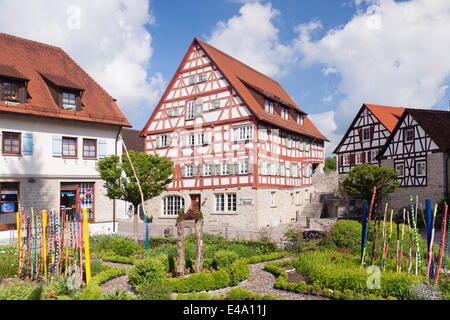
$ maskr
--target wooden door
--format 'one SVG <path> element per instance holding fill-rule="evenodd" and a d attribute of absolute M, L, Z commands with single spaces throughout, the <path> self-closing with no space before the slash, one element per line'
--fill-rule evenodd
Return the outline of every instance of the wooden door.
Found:
<path fill-rule="evenodd" d="M 200 206 L 201 196 L 200 194 L 196 194 L 194 195 L 190 195 L 191 199 L 191 209 L 195 212 L 200 210 Z"/>

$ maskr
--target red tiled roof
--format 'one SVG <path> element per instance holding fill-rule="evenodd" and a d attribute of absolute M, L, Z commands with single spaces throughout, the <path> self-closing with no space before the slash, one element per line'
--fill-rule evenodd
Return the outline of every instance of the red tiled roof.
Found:
<path fill-rule="evenodd" d="M 141 152 L 145 152 L 145 138 L 141 136 L 140 135 L 140 131 L 131 129 L 123 128 L 121 133 L 123 141 L 125 144 L 128 151 L 132 151 L 130 150 Z"/>
<path fill-rule="evenodd" d="M 77 120 L 131 127 L 128 121 L 113 98 L 97 83 L 67 54 L 61 49 L 57 47 L 0 33 L 0 75 L 17 78 L 29 80 L 27 88 L 29 98 L 26 104 L 10 105 L 0 102 L 0 112 L 8 112 L 65 119 Z M 72 111 L 64 110 L 55 103 L 50 90 L 43 77 L 59 86 L 83 90 L 82 101 L 83 106 L 81 111 Z"/>
<path fill-rule="evenodd" d="M 304 125 L 299 125 L 295 119 L 284 120 L 278 115 L 272 115 L 265 112 L 263 106 L 257 102 L 246 86 L 245 83 L 265 92 L 284 102 L 288 106 L 295 109 L 300 112 L 304 113 L 282 87 L 279 83 L 272 79 L 255 70 L 225 53 L 198 39 L 194 39 L 194 42 L 198 43 L 205 52 L 212 60 L 232 85 L 254 114 L 260 119 L 285 128 L 289 130 L 304 134 L 323 140 L 329 141 L 316 127 L 309 118 L 305 117 Z"/>
<path fill-rule="evenodd" d="M 397 107 L 387 106 L 368 104 L 364 104 L 376 117 L 384 126 L 389 132 L 392 132 L 404 112 L 405 108 L 401 107 Z"/>

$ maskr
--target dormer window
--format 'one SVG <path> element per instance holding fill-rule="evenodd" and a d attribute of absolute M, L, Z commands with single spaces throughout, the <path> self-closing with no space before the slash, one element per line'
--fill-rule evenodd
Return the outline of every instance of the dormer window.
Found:
<path fill-rule="evenodd" d="M 76 94 L 75 93 L 63 92 L 62 95 L 62 105 L 63 109 L 67 110 L 71 110 L 75 111 L 77 108 L 76 98 Z"/>
<path fill-rule="evenodd" d="M 265 110 L 267 113 L 274 114 L 274 103 L 272 101 L 266 100 L 265 101 Z"/>
<path fill-rule="evenodd" d="M 281 109 L 281 117 L 286 120 L 290 119 L 289 118 L 289 113 L 287 108 L 283 107 Z"/>
<path fill-rule="evenodd" d="M 0 100 L 9 103 L 25 103 L 26 99 L 25 82 L 16 81 L 8 80 L 0 80 Z"/>
<path fill-rule="evenodd" d="M 298 124 L 300 125 L 304 125 L 304 116 L 300 114 L 297 115 L 297 119 L 296 119 Z"/>

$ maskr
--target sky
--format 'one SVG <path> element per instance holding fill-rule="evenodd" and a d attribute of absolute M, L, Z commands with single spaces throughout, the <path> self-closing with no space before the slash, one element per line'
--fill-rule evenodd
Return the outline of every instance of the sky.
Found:
<path fill-rule="evenodd" d="M 136 129 L 142 129 L 171 79 L 193 38 L 197 37 L 210 43 L 278 81 L 320 129 L 332 141 L 326 144 L 327 155 L 331 153 L 363 103 L 419 108 L 448 110 L 450 96 L 450 0 L 259 0 L 119 0 L 0 0 L 0 12 L 14 12 L 20 14 L 2 15 L 0 22 L 0 32 L 43 42 L 61 47 L 70 55 L 117 100 L 124 113 Z"/>

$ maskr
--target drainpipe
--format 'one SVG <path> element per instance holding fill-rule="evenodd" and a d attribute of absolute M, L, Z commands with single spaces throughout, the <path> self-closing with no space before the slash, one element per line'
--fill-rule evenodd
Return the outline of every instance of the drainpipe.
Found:
<path fill-rule="evenodd" d="M 449 164 L 450 156 L 450 148 L 447 153 L 447 157 L 445 165 L 445 187 L 446 193 L 445 191 L 446 199 L 450 199 L 449 186 L 449 170 L 450 162 Z"/>
<path fill-rule="evenodd" d="M 114 199 L 113 202 L 113 233 L 117 232 L 116 231 L 115 223 L 116 221 L 116 199 Z M 121 128 L 120 126 L 115 140 L 115 154 L 117 157 L 118 153 L 118 141 L 122 130 L 122 126 Z"/>

